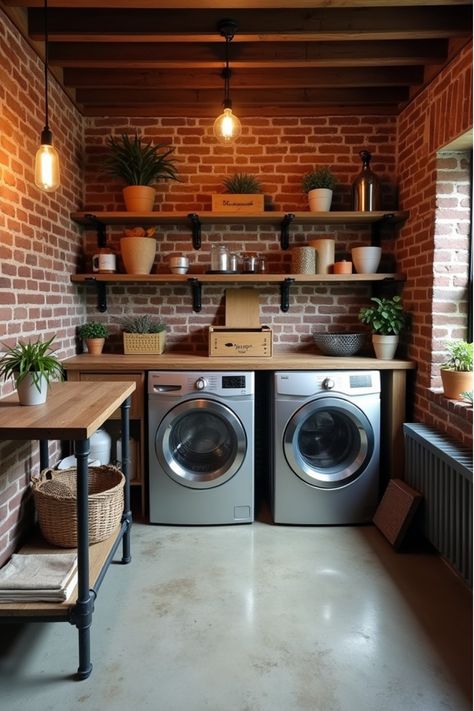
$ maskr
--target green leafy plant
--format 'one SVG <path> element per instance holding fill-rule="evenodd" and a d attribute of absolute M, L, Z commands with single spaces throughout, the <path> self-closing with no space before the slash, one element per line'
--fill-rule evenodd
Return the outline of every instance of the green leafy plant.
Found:
<path fill-rule="evenodd" d="M 166 325 L 147 314 L 134 317 L 127 317 L 121 321 L 122 330 L 128 333 L 138 333 L 142 334 L 151 333 L 158 333 L 166 330 Z"/>
<path fill-rule="evenodd" d="M 359 313 L 359 318 L 361 322 L 369 325 L 374 334 L 385 335 L 398 335 L 407 324 L 407 316 L 403 308 L 401 300 L 399 296 L 395 296 L 390 298 L 384 298 L 372 297 L 371 300 L 375 305 L 362 308 Z"/>
<path fill-rule="evenodd" d="M 446 343 L 446 349 L 449 356 L 447 360 L 439 366 L 442 369 L 455 371 L 468 372 L 473 371 L 473 344 L 463 340 L 459 339 Z"/>
<path fill-rule="evenodd" d="M 55 378 L 64 379 L 63 366 L 54 354 L 54 349 L 50 348 L 54 337 L 46 341 L 38 340 L 34 342 L 19 342 L 13 347 L 5 346 L 6 351 L 0 358 L 0 376 L 5 380 L 15 377 L 17 387 L 29 373 L 33 382 L 38 391 L 41 392 L 41 381 L 43 377 L 49 383 Z"/>
<path fill-rule="evenodd" d="M 84 324 L 79 328 L 79 336 L 83 339 L 96 339 L 107 338 L 109 334 L 108 328 L 103 324 L 99 322 L 92 321 Z"/>
<path fill-rule="evenodd" d="M 473 391 L 463 391 L 461 394 L 462 398 L 468 402 L 471 406 L 472 408 L 473 402 Z"/>
<path fill-rule="evenodd" d="M 304 193 L 308 193 L 311 190 L 321 188 L 332 190 L 337 186 L 337 179 L 330 169 L 329 167 L 323 167 L 309 172 L 303 176 L 302 183 L 302 189 Z"/>
<path fill-rule="evenodd" d="M 262 185 L 254 175 L 246 173 L 237 173 L 224 179 L 223 184 L 224 188 L 227 193 L 240 194 L 249 194 L 262 193 L 263 191 Z"/>
<path fill-rule="evenodd" d="M 137 133 L 132 137 L 124 133 L 118 138 L 109 135 L 107 142 L 109 154 L 105 161 L 105 171 L 112 176 L 120 178 L 128 185 L 136 185 L 149 186 L 161 180 L 179 180 L 174 159 L 169 157 L 175 149 L 168 145 L 147 143 Z"/>

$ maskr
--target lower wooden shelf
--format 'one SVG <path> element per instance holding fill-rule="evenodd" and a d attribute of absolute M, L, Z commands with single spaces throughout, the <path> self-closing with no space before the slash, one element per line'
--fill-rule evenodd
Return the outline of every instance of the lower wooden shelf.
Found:
<path fill-rule="evenodd" d="M 0 602 L 0 618 L 14 616 L 34 617 L 40 615 L 55 617 L 59 619 L 66 619 L 71 608 L 75 605 L 77 597 L 77 586 L 68 600 L 60 603 L 52 602 L 22 602 L 6 603 Z M 104 564 L 114 545 L 121 528 L 117 527 L 113 534 L 102 542 L 89 546 L 89 571 L 90 589 L 94 587 Z M 31 541 L 24 545 L 19 552 L 23 554 L 49 554 L 71 552 L 76 549 L 57 548 L 47 543 L 38 531 Z"/>

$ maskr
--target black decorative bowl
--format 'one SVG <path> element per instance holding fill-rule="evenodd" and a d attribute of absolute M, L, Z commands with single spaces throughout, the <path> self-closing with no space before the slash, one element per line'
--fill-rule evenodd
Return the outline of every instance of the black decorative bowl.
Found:
<path fill-rule="evenodd" d="M 313 337 L 315 344 L 323 355 L 336 356 L 342 357 L 355 355 L 361 350 L 365 343 L 367 334 L 364 332 L 357 332 L 353 333 L 347 332 L 314 332 Z"/>

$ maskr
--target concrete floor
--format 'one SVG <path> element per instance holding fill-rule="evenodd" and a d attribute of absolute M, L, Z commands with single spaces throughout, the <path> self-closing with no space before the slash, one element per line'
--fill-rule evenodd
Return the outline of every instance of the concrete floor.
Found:
<path fill-rule="evenodd" d="M 92 629 L 93 674 L 88 681 L 74 682 L 68 679 L 77 666 L 77 634 L 69 624 L 1 625 L 0 704 L 5 711 L 62 711 L 67 709 L 159 711 L 461 711 L 471 709 L 471 597 L 468 590 L 438 558 L 426 553 L 395 553 L 375 527 L 283 527 L 261 521 L 252 525 L 197 528 L 133 525 L 133 561 L 129 567 L 111 565 L 97 600 Z"/>

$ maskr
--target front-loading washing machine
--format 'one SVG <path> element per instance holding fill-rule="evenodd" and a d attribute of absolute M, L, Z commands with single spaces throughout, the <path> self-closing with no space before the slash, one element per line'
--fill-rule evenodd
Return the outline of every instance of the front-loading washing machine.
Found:
<path fill-rule="evenodd" d="M 254 520 L 254 372 L 189 372 L 153 371 L 148 373 L 149 506 L 151 523 L 193 525 L 250 523 Z"/>
<path fill-rule="evenodd" d="M 275 373 L 273 381 L 271 494 L 271 508 L 275 523 L 311 525 L 353 524 L 371 521 L 378 502 L 380 435 L 380 373 L 376 371 L 291 371 Z"/>

